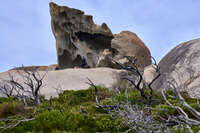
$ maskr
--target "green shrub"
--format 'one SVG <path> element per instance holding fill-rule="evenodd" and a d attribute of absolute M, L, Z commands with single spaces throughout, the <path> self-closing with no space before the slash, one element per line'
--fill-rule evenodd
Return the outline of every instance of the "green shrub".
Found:
<path fill-rule="evenodd" d="M 91 133 L 101 131 L 109 131 L 109 132 L 114 130 L 117 131 L 116 126 L 117 128 L 117 124 L 113 124 L 114 122 L 109 116 L 105 117 L 106 116 L 101 116 L 95 117 L 90 115 L 86 116 L 85 116 L 80 112 L 67 112 L 61 113 L 61 112 L 57 110 L 54 110 L 50 112 L 48 111 L 46 111 L 36 116 L 34 121 L 26 123 L 23 123 L 22 125 L 15 128 L 10 131 L 15 132 L 23 132 L 27 131 L 34 132 L 41 132 L 66 131 L 76 132 L 85 133 Z"/>
<path fill-rule="evenodd" d="M 22 113 L 26 113 L 26 112 L 22 103 L 19 103 L 14 101 L 12 102 L 5 102 L 1 104 L 0 105 L 0 118 L 5 118 L 9 116 L 18 114 Z"/>
<path fill-rule="evenodd" d="M 35 120 L 29 122 L 25 122 L 14 128 L 10 130 L 7 130 L 7 132 L 62 132 L 72 132 L 91 133 L 99 131 L 117 131 L 117 128 L 112 124 L 117 122 L 114 120 L 107 116 L 109 115 L 105 115 L 105 111 L 101 109 L 97 109 L 95 106 L 94 91 L 94 89 L 95 88 L 91 87 L 87 90 L 71 91 L 64 91 L 64 93 L 59 95 L 59 97 L 52 100 L 53 104 L 53 110 L 49 112 L 49 101 L 43 101 L 43 103 L 42 104 L 37 106 L 37 109 L 41 111 L 35 116 Z M 98 94 L 99 98 L 102 102 L 108 100 L 107 98 L 111 97 L 113 94 L 113 92 L 110 92 L 107 88 L 99 87 L 98 88 Z M 87 111 L 88 115 L 86 116 L 81 112 L 80 111 L 80 106 L 81 106 Z M 116 126 L 119 124 L 115 124 Z"/>
<path fill-rule="evenodd" d="M 94 89 L 95 88 L 91 87 L 86 90 L 80 90 L 76 91 L 70 90 L 66 90 L 61 94 L 59 96 L 58 101 L 61 103 L 65 103 L 66 105 L 66 101 L 68 105 L 71 106 L 75 105 L 80 104 L 83 102 L 94 101 Z M 106 93 L 110 93 L 109 92 L 107 88 L 104 88 L 97 86 L 98 90 L 98 95 L 100 95 L 101 93 L 101 95 L 105 94 L 106 96 Z M 102 99 L 104 99 L 103 97 Z"/>
<path fill-rule="evenodd" d="M 110 116 L 106 110 L 102 109 L 96 108 L 96 104 L 94 94 L 94 88 L 90 87 L 89 89 L 85 90 L 74 91 L 68 90 L 61 94 L 60 94 L 58 98 L 53 98 L 52 102 L 53 106 L 53 110 L 49 110 L 50 103 L 48 100 L 44 100 L 41 104 L 36 106 L 37 110 L 39 110 L 33 121 L 25 122 L 22 123 L 15 128 L 4 131 L 4 133 L 44 133 L 42 132 L 49 133 L 84 133 L 105 132 L 109 132 L 113 133 L 126 131 L 129 128 L 120 126 L 122 122 L 121 118 L 114 118 Z M 143 106 L 146 105 L 145 101 L 137 90 L 131 89 L 127 92 L 124 91 L 120 94 L 116 94 L 110 91 L 106 88 L 98 86 L 98 95 L 101 105 L 112 105 L 116 102 L 120 103 L 127 102 L 127 97 L 129 103 L 133 105 L 135 104 Z M 153 108 L 151 112 L 154 117 L 159 119 L 160 116 L 165 118 L 169 115 L 177 115 L 178 113 L 177 111 L 168 105 L 166 103 L 157 92 L 153 92 L 153 99 L 157 99 L 158 102 L 149 104 L 150 108 Z M 24 112 L 17 111 L 18 107 L 17 105 L 24 106 L 13 99 L 0 99 L 3 102 L 0 105 L 0 115 L 5 117 L 19 113 Z M 187 98 L 188 103 L 193 107 L 198 110 L 200 109 L 195 99 Z M 175 105 L 180 106 L 177 99 L 172 97 L 167 97 L 170 102 Z M 199 126 L 193 126 L 192 128 L 196 133 L 200 128 Z M 80 106 L 88 113 L 85 116 L 80 110 Z M 182 132 L 177 129 L 174 129 L 175 132 Z M 146 90 L 145 93 L 149 95 L 149 90 Z M 184 108 L 185 112 L 188 110 Z M 0 123 L 2 125 L 7 123 Z"/>
<path fill-rule="evenodd" d="M 54 110 L 50 112 L 49 111 L 41 112 L 43 113 L 39 114 L 36 116 L 34 122 L 33 120 L 34 126 L 36 131 L 45 131 L 43 132 L 51 131 L 53 129 L 63 129 L 64 125 L 63 126 L 64 122 L 64 118 L 60 111 L 56 110 Z"/>
<path fill-rule="evenodd" d="M 12 97 L 7 98 L 9 97 L 0 97 L 0 104 L 5 102 L 9 102 L 18 101 L 15 97 L 11 96 Z"/>
<path fill-rule="evenodd" d="M 200 125 L 198 126 L 193 126 L 192 129 L 194 133 L 198 133 L 199 130 L 200 132 Z"/>
<path fill-rule="evenodd" d="M 165 118 L 170 115 L 176 115 L 178 113 L 177 110 L 168 105 L 164 104 L 160 104 L 156 106 L 152 113 L 158 117 L 160 116 L 164 118 Z"/>

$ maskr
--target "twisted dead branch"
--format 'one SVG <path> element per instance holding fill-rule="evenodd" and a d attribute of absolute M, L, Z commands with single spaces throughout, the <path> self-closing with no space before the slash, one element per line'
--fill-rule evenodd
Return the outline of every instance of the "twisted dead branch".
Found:
<path fill-rule="evenodd" d="M 97 107 L 105 109 L 113 118 L 121 118 L 122 120 L 122 125 L 129 128 L 126 132 L 138 132 L 143 133 L 150 132 L 154 132 L 173 133 L 172 127 L 177 127 L 177 129 L 182 129 L 180 130 L 184 131 L 186 127 L 188 132 L 193 133 L 192 128 L 192 126 L 200 126 L 200 112 L 190 106 L 184 99 L 180 93 L 179 89 L 181 88 L 175 86 L 173 83 L 169 82 L 170 86 L 174 91 L 176 97 L 181 105 L 185 107 L 194 117 L 195 118 L 189 118 L 188 114 L 184 110 L 184 109 L 178 106 L 173 105 L 167 98 L 166 96 L 165 89 L 162 90 L 162 95 L 166 103 L 178 111 L 179 115 L 169 115 L 168 114 L 167 119 L 160 116 L 159 115 L 160 120 L 155 119 L 153 115 L 151 113 L 152 108 L 151 108 L 147 105 L 146 105 L 142 108 L 137 105 L 138 104 L 132 105 L 129 101 L 127 96 L 127 98 L 126 102 L 121 102 L 115 101 L 114 104 L 110 105 L 101 105 L 97 94 L 98 91 L 97 88 L 92 81 L 88 79 L 90 82 L 89 84 L 93 86 L 95 89 L 95 96 Z M 147 100 L 151 101 L 152 100 L 153 92 L 152 85 L 160 76 L 161 75 L 160 70 L 154 58 L 152 58 L 154 62 L 155 69 L 157 74 L 154 78 L 149 84 L 145 85 L 144 85 L 142 73 L 139 69 L 136 63 L 136 58 L 132 59 L 128 57 L 126 58 L 131 62 L 130 66 L 126 67 L 121 64 L 117 62 L 114 63 L 118 64 L 123 69 L 128 71 L 132 73 L 133 75 L 138 77 L 138 81 L 135 81 L 130 78 L 124 78 L 127 80 L 139 91 L 141 96 Z M 150 95 L 146 95 L 143 91 L 147 88 L 151 89 L 150 90 Z"/>
<path fill-rule="evenodd" d="M 28 115 L 22 115 L 18 114 L 13 116 L 9 116 L 8 118 L 1 118 L 0 121 L 0 131 L 4 131 L 5 130 L 14 128 L 21 124 L 21 123 L 26 122 L 32 121 L 35 120 L 35 116 L 42 110 L 38 110 L 37 108 L 31 108 L 34 109 L 33 113 Z"/>
<path fill-rule="evenodd" d="M 20 116 L 15 116 L 11 118 L 8 118 L 0 119 L 0 122 L 5 122 L 6 123 L 5 126 L 0 126 L 0 130 L 4 131 L 2 130 L 4 130 L 13 128 L 19 125 L 20 123 L 25 122 L 31 121 L 35 119 L 33 118 L 26 118 L 22 116 L 18 117 Z"/>
<path fill-rule="evenodd" d="M 87 83 L 95 88 L 95 93 L 94 93 L 96 101 L 96 107 L 102 109 L 103 109 L 109 113 L 114 119 L 119 118 L 123 119 L 122 120 L 120 127 L 126 127 L 130 128 L 125 132 L 141 132 L 139 133 L 155 132 L 172 133 L 171 129 L 164 123 L 166 122 L 162 122 L 155 120 L 152 114 L 151 116 L 151 109 L 150 109 L 147 104 L 144 108 L 139 107 L 137 104 L 133 105 L 130 103 L 128 97 L 126 102 L 123 102 L 115 101 L 114 104 L 110 105 L 102 105 L 98 99 L 98 89 L 94 83 L 88 78 L 89 82 L 91 83 Z M 85 111 L 80 107 L 81 113 L 82 111 L 85 115 Z"/>
<path fill-rule="evenodd" d="M 46 75 L 48 71 L 47 71 L 41 76 L 37 70 L 27 71 L 29 70 L 23 69 L 23 71 L 17 71 L 18 77 L 19 75 L 22 79 L 22 81 L 18 81 L 11 73 L 8 73 L 9 77 L 9 79 L 5 80 L 3 80 L 3 82 L 0 86 L 0 93 L 1 93 L 8 97 L 13 96 L 20 99 L 26 107 L 28 105 L 27 102 L 27 101 L 31 101 L 35 104 L 40 104 L 41 102 L 41 96 L 40 91 L 43 86 L 43 80 Z"/>
<path fill-rule="evenodd" d="M 180 90 L 179 86 L 175 86 L 178 84 L 171 82 L 173 81 L 167 81 L 169 89 L 166 89 L 166 88 L 162 90 L 162 95 L 167 104 L 173 108 L 177 110 L 178 114 L 178 116 L 171 116 L 175 118 L 175 119 L 169 119 L 169 121 L 174 121 L 176 120 L 177 123 L 182 126 L 185 125 L 186 125 L 186 127 L 190 133 L 193 133 L 191 126 L 200 126 L 200 112 L 195 109 L 188 104 L 182 96 L 180 92 Z M 177 99 L 181 106 L 177 106 L 172 104 L 167 98 L 167 96 L 170 96 L 165 92 L 168 90 L 170 89 L 174 92 L 175 96 L 176 100 Z M 187 111 L 186 113 L 182 107 L 185 107 L 193 116 L 193 118 L 190 118 L 187 113 Z"/>
<path fill-rule="evenodd" d="M 13 84 L 8 84 L 10 83 L 5 80 L 1 82 L 0 85 L 0 94 L 3 94 L 5 96 L 9 98 L 9 97 L 14 96 L 14 91 L 16 90 L 16 86 Z"/>
<path fill-rule="evenodd" d="M 141 96 L 150 102 L 151 102 L 153 94 L 152 84 L 160 77 L 161 73 L 160 74 L 160 69 L 157 64 L 155 59 L 152 57 L 151 57 L 153 61 L 154 69 L 155 69 L 157 74 L 154 78 L 150 83 L 146 83 L 144 79 L 143 78 L 143 71 L 140 71 L 139 68 L 140 64 L 138 63 L 137 62 L 137 58 L 132 58 L 128 56 L 125 56 L 125 58 L 127 58 L 130 63 L 130 65 L 128 67 L 124 66 L 116 61 L 112 60 L 123 69 L 126 70 L 132 74 L 132 76 L 136 76 L 138 80 L 134 80 L 129 77 L 126 77 L 122 78 L 130 82 L 133 86 L 135 88 L 140 92 Z M 145 90 L 148 89 L 150 89 L 150 94 L 145 94 Z"/>
<path fill-rule="evenodd" d="M 99 104 L 98 95 L 98 90 L 96 86 L 97 85 L 93 85 L 95 84 L 88 78 L 87 78 L 89 82 L 86 82 L 86 84 L 87 84 L 94 87 L 95 89 L 95 100 L 97 104 Z"/>

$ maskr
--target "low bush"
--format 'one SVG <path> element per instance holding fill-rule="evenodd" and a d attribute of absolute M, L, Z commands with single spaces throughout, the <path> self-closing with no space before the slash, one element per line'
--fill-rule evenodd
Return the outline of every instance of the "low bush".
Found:
<path fill-rule="evenodd" d="M 53 98 L 52 101 L 53 110 L 49 110 L 50 102 L 46 100 L 38 106 L 37 104 L 37 109 L 39 112 L 35 117 L 34 121 L 24 122 L 12 129 L 5 130 L 4 133 L 11 132 L 19 133 L 24 132 L 72 132 L 91 133 L 100 131 L 113 132 L 117 132 L 122 130 L 118 128 L 119 120 L 114 119 L 110 116 L 102 109 L 98 109 L 95 107 L 94 88 L 90 87 L 89 89 L 85 90 L 71 91 L 67 90 L 60 94 L 58 98 Z M 114 93 L 110 91 L 106 88 L 98 86 L 98 93 L 99 99 L 103 102 L 109 100 Z M 80 111 L 80 105 L 87 113 L 87 115 Z"/>
<path fill-rule="evenodd" d="M 8 97 L 10 98 L 4 97 L 0 97 L 0 104 L 6 102 L 10 102 L 17 101 L 19 100 L 14 97 Z"/>
<path fill-rule="evenodd" d="M 65 91 L 56 98 L 52 98 L 52 109 L 50 109 L 50 101 L 48 100 L 43 101 L 41 104 L 36 106 L 36 110 L 39 112 L 34 116 L 35 120 L 27 122 L 23 122 L 17 126 L 11 129 L 3 130 L 2 133 L 47 133 L 72 133 L 76 132 L 81 133 L 107 132 L 115 133 L 127 131 L 130 127 L 122 125 L 123 121 L 120 117 L 112 117 L 107 110 L 96 107 L 95 99 L 94 94 L 94 88 L 92 87 L 86 90 L 72 91 Z M 126 103 L 128 98 L 129 105 L 139 105 L 142 110 L 147 103 L 135 89 L 131 89 L 127 92 L 125 91 L 119 94 L 110 91 L 106 88 L 98 86 L 98 94 L 100 101 L 100 105 L 113 105 L 117 102 L 118 103 Z M 153 99 L 156 100 L 149 104 L 148 103 L 148 107 L 151 108 L 151 114 L 158 122 L 161 121 L 160 117 L 165 118 L 169 115 L 173 115 L 175 116 L 178 114 L 176 110 L 171 107 L 160 97 L 159 93 L 154 92 Z M 2 104 L 0 104 L 0 116 L 5 117 L 22 113 L 23 105 L 18 102 L 14 101 L 8 101 L 4 99 Z M 195 99 L 193 99 L 186 97 L 189 104 L 196 109 L 199 110 L 199 107 Z M 176 98 L 170 97 L 169 96 L 168 100 L 175 105 L 181 106 L 178 103 Z M 200 126 L 193 126 L 192 128 L 195 133 L 200 129 Z M 174 132 L 182 132 L 180 131 L 174 127 Z M 80 110 L 80 106 L 84 112 Z M 4 110 L 10 110 L 7 112 Z M 6 124 L 5 122 L 0 124 Z"/>
<path fill-rule="evenodd" d="M 12 101 L 14 102 L 5 102 L 1 104 L 0 105 L 0 118 L 5 118 L 9 116 L 20 114 L 22 114 L 26 113 L 26 109 L 25 111 L 23 104 L 18 102 Z"/>

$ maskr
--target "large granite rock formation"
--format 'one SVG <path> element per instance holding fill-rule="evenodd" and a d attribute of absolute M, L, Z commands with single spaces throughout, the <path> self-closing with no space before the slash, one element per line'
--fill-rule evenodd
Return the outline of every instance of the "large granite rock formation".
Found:
<path fill-rule="evenodd" d="M 166 81 L 174 79 L 181 91 L 185 91 L 189 93 L 189 96 L 196 98 L 200 98 L 200 39 L 196 39 L 181 44 L 176 47 L 173 49 L 160 61 L 159 66 L 161 69 L 161 77 L 155 82 L 155 86 L 154 87 L 158 89 L 162 89 L 166 87 L 167 86 Z"/>
<path fill-rule="evenodd" d="M 151 54 L 149 50 L 145 45 L 143 42 L 136 34 L 129 31 L 123 31 L 118 34 L 114 35 L 114 39 L 112 39 L 111 46 L 111 47 L 116 50 L 113 52 L 118 52 L 114 55 L 113 59 L 117 61 L 122 63 L 123 64 L 127 62 L 124 56 L 136 57 L 141 65 L 142 68 L 151 64 Z"/>
<path fill-rule="evenodd" d="M 59 6 L 54 3 L 50 2 L 50 6 L 51 22 L 52 28 L 56 41 L 57 56 L 58 60 L 58 64 L 60 68 L 71 68 L 75 66 L 77 66 L 81 64 L 81 59 L 83 56 L 85 57 L 87 62 L 90 67 L 95 67 L 96 64 L 98 59 L 98 54 L 105 49 L 107 49 L 111 50 L 111 41 L 113 37 L 112 33 L 106 24 L 104 22 L 101 26 L 94 24 L 92 17 L 93 16 L 85 15 L 84 12 L 76 9 L 65 7 L 67 6 Z"/>
<path fill-rule="evenodd" d="M 115 67 L 111 60 L 108 60 L 110 57 L 122 62 L 123 63 L 128 63 L 123 57 L 124 55 L 133 56 L 137 57 L 141 63 L 143 67 L 151 64 L 150 53 L 148 49 L 144 44 L 134 33 L 128 32 L 122 32 L 117 35 L 113 35 L 111 31 L 105 23 L 101 25 L 97 25 L 93 22 L 93 18 L 89 15 L 85 15 L 83 11 L 82 11 L 64 6 L 59 6 L 51 2 L 50 5 L 51 22 L 52 30 L 56 40 L 56 44 L 58 64 L 59 68 L 72 68 L 76 66 L 80 66 L 82 58 L 86 58 L 87 65 L 91 67 Z"/>
<path fill-rule="evenodd" d="M 66 69 L 55 71 L 48 71 L 43 81 L 43 87 L 41 90 L 41 94 L 43 94 L 46 98 L 50 98 L 52 96 L 54 97 L 58 95 L 55 88 L 61 88 L 64 90 L 77 90 L 86 89 L 90 86 L 89 85 L 85 83 L 88 82 L 87 78 L 88 78 L 97 85 L 101 85 L 109 88 L 110 90 L 117 83 L 118 83 L 122 76 L 126 75 L 126 72 L 123 70 L 119 70 L 108 68 L 94 68 L 90 69 Z M 16 79 L 24 85 L 23 78 L 22 76 L 19 76 L 18 72 L 24 72 L 20 70 L 17 70 L 19 71 L 14 70 L 6 72 L 0 73 L 0 79 L 9 79 L 9 74 L 13 75 L 15 79 Z M 38 73 L 42 76 L 45 72 L 43 71 L 38 71 Z M 1 98 L 1 93 L 0 96 Z"/>

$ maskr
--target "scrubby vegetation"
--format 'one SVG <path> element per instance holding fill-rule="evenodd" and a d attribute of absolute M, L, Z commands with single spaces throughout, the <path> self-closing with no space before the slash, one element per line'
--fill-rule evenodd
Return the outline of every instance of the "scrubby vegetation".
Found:
<path fill-rule="evenodd" d="M 53 109 L 49 110 L 50 104 L 49 100 L 43 101 L 40 105 L 36 106 L 33 110 L 37 110 L 39 112 L 35 116 L 34 120 L 27 122 L 23 122 L 16 127 L 6 130 L 2 130 L 2 132 L 20 132 L 18 133 L 27 132 L 81 132 L 86 133 L 91 132 L 91 133 L 99 131 L 99 132 L 103 131 L 114 132 L 121 131 L 124 129 L 118 128 L 119 120 L 115 120 L 110 116 L 103 110 L 98 109 L 95 107 L 94 92 L 94 88 L 90 88 L 86 90 L 74 91 L 65 91 L 61 94 L 60 94 L 58 98 L 52 98 L 52 108 Z M 3 118 L 14 115 L 27 115 L 31 116 L 31 112 L 33 114 L 34 111 L 30 111 L 29 114 L 25 114 L 22 112 L 18 114 L 18 110 L 16 110 L 17 104 L 12 102 L 12 100 L 8 102 L 3 98 L 0 106 L 5 106 L 5 104 L 14 104 L 12 108 L 0 108 L 1 115 L 0 113 L 1 118 Z M 113 92 L 109 92 L 108 89 L 98 87 L 100 91 L 99 96 L 103 102 L 107 101 L 112 98 Z M 80 107 L 88 113 L 85 114 L 81 112 Z M 0 124 L 2 126 L 6 124 L 6 122 Z M 8 112 L 5 115 L 4 112 Z"/>
<path fill-rule="evenodd" d="M 64 91 L 58 98 L 54 98 L 50 100 L 45 100 L 39 105 L 33 108 L 26 110 L 20 102 L 13 98 L 0 98 L 0 115 L 1 119 L 6 118 L 16 118 L 24 117 L 28 118 L 34 115 L 34 119 L 30 121 L 26 122 L 22 122 L 15 127 L 6 129 L 5 130 L 1 129 L 1 132 L 4 133 L 40 132 L 70 133 L 75 132 L 85 133 L 102 132 L 114 132 L 112 133 L 128 131 L 131 128 L 126 124 L 124 124 L 124 120 L 115 113 L 117 112 L 112 113 L 105 109 L 96 107 L 95 96 L 94 94 L 95 92 L 93 87 L 86 90 L 72 91 Z M 100 105 L 115 105 L 120 103 L 127 104 L 127 98 L 128 100 L 128 104 L 132 106 L 137 106 L 137 109 L 145 112 L 148 106 L 149 115 L 159 124 L 163 123 L 163 119 L 167 118 L 169 116 L 175 116 L 178 114 L 177 110 L 168 105 L 160 96 L 161 95 L 154 92 L 153 99 L 156 100 L 147 106 L 146 100 L 142 98 L 139 92 L 135 89 L 131 89 L 127 92 L 115 93 L 106 89 L 108 88 L 98 87 L 98 96 L 100 100 Z M 200 108 L 197 102 L 199 100 L 184 97 L 189 104 L 197 110 L 200 110 Z M 178 128 L 176 123 L 172 123 L 168 126 L 175 132 L 188 132 L 186 128 L 182 131 Z M 174 105 L 181 106 L 178 101 L 175 97 L 168 97 L 168 100 Z M 200 130 L 200 126 L 193 126 L 192 129 L 195 133 Z M 9 120 L 0 123 L 0 127 L 10 124 Z M 190 118 L 194 117 L 187 109 L 183 107 L 184 111 L 188 113 Z M 134 132 L 131 129 L 130 132 Z"/>
<path fill-rule="evenodd" d="M 200 131 L 200 99 L 193 99 L 188 96 L 186 92 L 179 92 L 180 86 L 177 86 L 175 83 L 168 81 L 168 89 L 161 89 L 159 93 L 151 87 L 154 81 L 159 78 L 160 74 L 159 68 L 155 61 L 154 68 L 157 74 L 151 82 L 145 82 L 142 73 L 139 69 L 135 59 L 127 58 L 131 63 L 131 65 L 127 67 L 117 64 L 129 72 L 127 77 L 122 79 L 128 81 L 126 84 L 130 83 L 127 87 L 123 88 L 117 87 L 112 91 L 104 87 L 96 86 L 89 78 L 87 84 L 92 86 L 86 90 L 73 91 L 73 90 L 60 91 L 58 98 L 51 98 L 47 101 L 39 92 L 42 85 L 42 80 L 44 76 L 37 75 L 37 71 L 25 71 L 25 75 L 21 75 L 25 78 L 24 82 L 25 86 L 21 84 L 11 76 L 11 79 L 6 81 L 4 85 L 0 86 L 0 89 L 7 98 L 0 98 L 0 131 L 3 133 L 53 133 L 70 133 L 74 132 L 83 133 L 106 132 L 117 133 L 117 132 L 136 133 L 145 133 L 149 132 L 154 133 L 196 133 Z"/>

